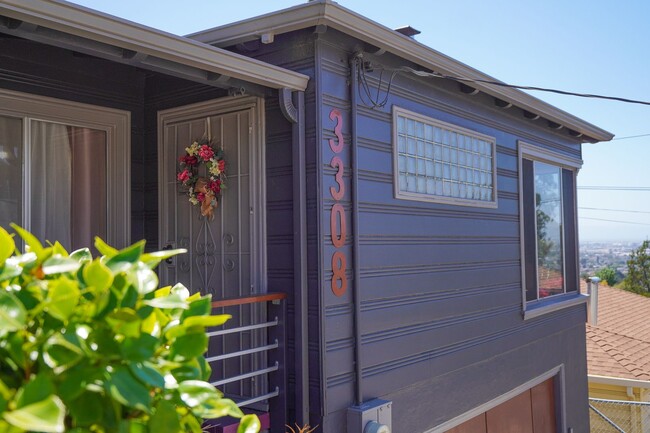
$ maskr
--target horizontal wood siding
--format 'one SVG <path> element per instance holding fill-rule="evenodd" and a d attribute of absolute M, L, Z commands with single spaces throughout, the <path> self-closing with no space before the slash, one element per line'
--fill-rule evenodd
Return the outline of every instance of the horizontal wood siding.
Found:
<path fill-rule="evenodd" d="M 499 109 L 486 95 L 462 95 L 454 83 L 399 74 L 393 82 L 388 104 L 382 108 L 358 107 L 357 143 L 351 143 L 351 116 L 348 57 L 355 43 L 331 29 L 317 41 L 321 97 L 322 138 L 320 142 L 322 179 L 321 222 L 324 272 L 321 287 L 324 302 L 325 432 L 345 432 L 345 410 L 355 403 L 353 274 L 352 249 L 355 235 L 359 242 L 361 356 L 363 401 L 378 398 L 393 400 L 393 432 L 410 433 L 426 430 L 465 412 L 563 363 L 572 374 L 567 380 L 568 425 L 579 431 L 586 430 L 584 327 L 585 312 L 582 306 L 524 321 L 521 313 L 522 309 L 517 140 L 523 140 L 572 157 L 580 158 L 580 146 L 576 141 L 525 119 L 520 112 Z M 493 209 L 394 199 L 393 185 L 392 106 L 393 105 L 496 138 L 498 207 Z M 328 117 L 332 108 L 342 111 L 346 149 L 340 156 L 346 168 L 344 178 L 346 195 L 340 202 L 345 210 L 348 233 L 347 243 L 338 249 L 332 244 L 329 217 L 335 201 L 330 197 L 329 187 L 336 188 L 335 169 L 329 165 L 333 154 L 327 141 L 335 138 L 333 121 Z M 335 251 L 343 251 L 348 258 L 348 288 L 344 297 L 333 296 L 330 283 L 333 272 L 330 260 Z M 352 233 L 351 146 L 358 146 L 359 227 Z M 370 59 L 392 68 L 408 64 L 388 54 Z M 369 73 L 370 87 L 376 92 L 378 72 Z"/>

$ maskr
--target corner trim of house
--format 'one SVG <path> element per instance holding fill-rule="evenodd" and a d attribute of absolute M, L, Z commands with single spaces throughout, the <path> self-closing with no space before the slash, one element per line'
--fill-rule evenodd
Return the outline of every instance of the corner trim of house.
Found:
<path fill-rule="evenodd" d="M 562 427 L 561 431 L 565 431 L 564 425 L 566 417 L 565 404 L 565 391 L 564 364 L 560 364 L 552 369 L 522 384 L 498 397 L 448 421 L 422 433 L 443 433 L 450 429 L 459 425 L 505 402 L 543 382 L 554 377 L 558 377 L 559 383 L 557 383 L 560 393 L 560 399 L 559 404 L 556 404 L 556 409 L 559 409 L 560 423 Z"/>

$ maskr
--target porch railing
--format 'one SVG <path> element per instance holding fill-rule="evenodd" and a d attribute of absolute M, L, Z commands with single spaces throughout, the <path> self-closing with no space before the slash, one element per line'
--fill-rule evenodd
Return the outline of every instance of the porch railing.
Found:
<path fill-rule="evenodd" d="M 213 314 L 229 314 L 233 317 L 223 326 L 208 330 L 209 346 L 206 358 L 212 369 L 211 383 L 223 392 L 225 396 L 232 399 L 246 412 L 269 413 L 271 431 L 284 431 L 286 411 L 286 372 L 285 353 L 286 293 L 268 293 L 255 296 L 223 299 L 212 302 Z"/>

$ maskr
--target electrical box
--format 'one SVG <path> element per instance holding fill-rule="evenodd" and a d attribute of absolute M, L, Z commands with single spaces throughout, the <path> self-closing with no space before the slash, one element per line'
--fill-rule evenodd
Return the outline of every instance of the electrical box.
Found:
<path fill-rule="evenodd" d="M 392 423 L 391 410 L 392 402 L 385 400 L 375 399 L 366 402 L 359 406 L 355 406 L 348 408 L 347 419 L 347 433 L 391 433 L 392 429 Z"/>

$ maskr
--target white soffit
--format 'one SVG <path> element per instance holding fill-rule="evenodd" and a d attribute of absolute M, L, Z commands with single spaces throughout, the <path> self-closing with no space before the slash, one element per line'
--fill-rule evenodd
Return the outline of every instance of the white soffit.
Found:
<path fill-rule="evenodd" d="M 0 0 L 0 15 L 77 36 L 184 65 L 250 82 L 275 89 L 285 88 L 302 91 L 306 88 L 309 77 L 292 71 L 243 56 L 193 40 L 168 33 L 61 0 Z"/>
<path fill-rule="evenodd" d="M 259 38 L 265 34 L 279 34 L 319 25 L 326 25 L 431 70 L 447 75 L 479 80 L 500 81 L 464 64 L 408 37 L 328 0 L 316 0 L 297 6 L 272 13 L 188 35 L 187 37 L 209 44 L 223 47 Z M 470 83 L 472 87 L 551 121 L 567 127 L 592 139 L 587 141 L 608 141 L 613 138 L 613 134 L 517 89 L 482 83 Z"/>

